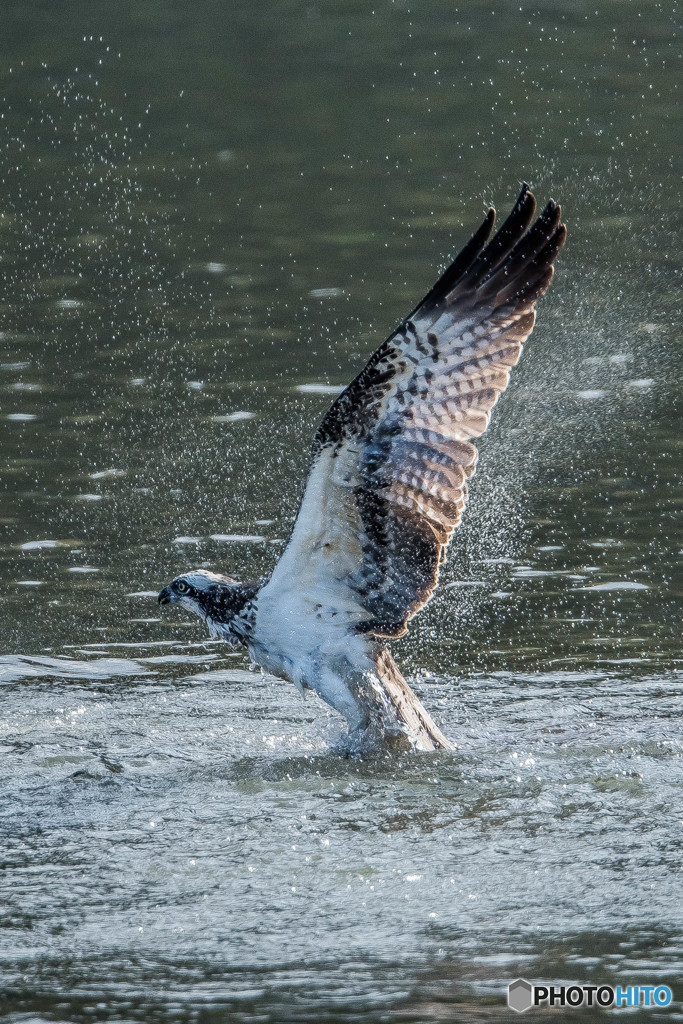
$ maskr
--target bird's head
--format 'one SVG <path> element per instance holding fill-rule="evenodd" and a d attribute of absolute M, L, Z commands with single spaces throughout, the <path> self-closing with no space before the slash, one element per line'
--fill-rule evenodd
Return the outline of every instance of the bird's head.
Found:
<path fill-rule="evenodd" d="M 159 605 L 174 604 L 195 614 L 207 622 L 212 634 L 223 635 L 226 631 L 219 628 L 228 625 L 235 615 L 244 606 L 243 585 L 229 577 L 201 569 L 196 569 L 178 576 L 167 586 L 162 589 L 158 596 Z"/>

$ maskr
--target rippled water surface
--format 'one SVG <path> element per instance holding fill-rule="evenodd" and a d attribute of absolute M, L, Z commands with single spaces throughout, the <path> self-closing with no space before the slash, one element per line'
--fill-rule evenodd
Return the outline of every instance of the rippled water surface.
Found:
<path fill-rule="evenodd" d="M 680 253 L 674 126 L 677 110 L 675 24 L 661 4 L 380 5 L 94 3 L 16 6 L 4 14 L 0 45 L 0 564 L 0 1013 L 6 1021 L 274 1022 L 510 1020 L 504 997 L 510 979 L 670 984 L 676 1005 L 628 1019 L 683 1019 L 681 688 L 681 346 L 677 329 Z M 341 721 L 324 705 L 257 671 L 190 621 L 160 613 L 154 595 L 177 572 L 199 564 L 245 578 L 270 571 L 290 530 L 303 484 L 310 436 L 327 405 L 459 248 L 489 202 L 505 210 L 522 180 L 563 202 L 570 238 L 531 341 L 480 449 L 480 465 L 437 597 L 393 653 L 457 749 L 453 753 L 358 762 L 340 756 Z"/>

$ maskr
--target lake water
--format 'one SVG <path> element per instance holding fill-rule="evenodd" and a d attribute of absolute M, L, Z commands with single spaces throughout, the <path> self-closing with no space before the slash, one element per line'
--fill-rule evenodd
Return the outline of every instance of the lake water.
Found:
<path fill-rule="evenodd" d="M 16 5 L 4 13 L 0 45 L 0 565 L 0 1013 L 3 1021 L 299 1022 L 508 1021 L 505 993 L 510 980 L 670 984 L 677 1001 L 661 1017 L 683 1021 L 681 647 L 681 348 L 676 319 L 680 275 L 674 23 L 665 4 L 392 4 L 168 4 L 94 1 L 84 5 Z M 484 439 L 464 525 L 455 538 L 438 595 L 393 653 L 457 749 L 453 753 L 357 762 L 339 757 L 340 720 L 323 705 L 266 676 L 177 614 L 160 615 L 154 594 L 176 573 L 201 564 L 245 579 L 272 569 L 291 527 L 303 484 L 310 438 L 333 395 L 428 288 L 492 203 L 504 214 L 523 179 L 563 204 L 570 238 L 522 361 Z"/>

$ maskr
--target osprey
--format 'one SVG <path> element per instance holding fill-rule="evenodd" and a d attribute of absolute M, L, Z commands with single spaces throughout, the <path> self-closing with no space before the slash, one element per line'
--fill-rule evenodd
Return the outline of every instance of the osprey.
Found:
<path fill-rule="evenodd" d="M 422 751 L 453 748 L 402 677 L 385 643 L 406 633 L 407 623 L 432 597 L 453 531 L 460 521 L 478 454 L 470 440 L 480 436 L 534 325 L 536 301 L 549 289 L 555 258 L 567 237 L 559 206 L 551 200 L 532 226 L 537 202 L 525 183 L 510 215 L 490 241 L 496 211 L 490 207 L 480 228 L 418 306 L 371 356 L 366 366 L 331 406 L 314 436 L 308 480 L 291 537 L 271 576 L 244 584 L 218 573 L 196 570 L 180 575 L 159 593 L 160 604 L 174 603 L 204 619 L 212 636 L 245 647 L 253 661 L 268 671 L 318 695 L 347 719 L 351 751 L 405 747 Z"/>

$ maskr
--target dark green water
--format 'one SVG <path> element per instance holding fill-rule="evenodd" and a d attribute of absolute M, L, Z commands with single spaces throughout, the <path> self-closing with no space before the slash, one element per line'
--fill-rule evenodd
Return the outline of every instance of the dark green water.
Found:
<path fill-rule="evenodd" d="M 681 443 L 680 240 L 676 23 L 665 3 L 379 4 L 94 3 L 5 4 L 0 35 L 0 695 L 0 987 L 7 1021 L 509 1021 L 504 992 L 511 979 L 670 983 L 680 1000 L 683 902 L 681 883 Z M 310 438 L 331 397 L 432 283 L 492 202 L 503 213 L 523 180 L 562 203 L 570 237 L 521 363 L 485 437 L 466 515 L 435 600 L 393 652 L 458 749 L 454 755 L 366 764 L 344 762 L 332 751 L 341 726 L 332 713 L 206 639 L 200 625 L 160 614 L 153 595 L 173 574 L 200 564 L 243 577 L 270 571 L 291 526 L 303 484 Z"/>

